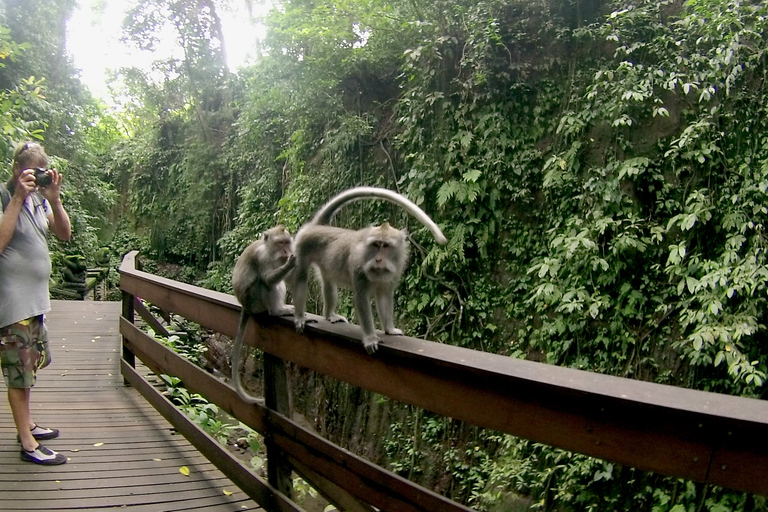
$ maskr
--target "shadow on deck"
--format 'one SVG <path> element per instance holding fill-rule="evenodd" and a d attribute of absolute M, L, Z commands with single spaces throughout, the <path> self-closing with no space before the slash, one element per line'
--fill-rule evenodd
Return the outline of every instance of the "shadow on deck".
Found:
<path fill-rule="evenodd" d="M 54 301 L 47 321 L 54 363 L 38 373 L 38 381 L 32 393 L 32 418 L 42 425 L 60 428 L 61 438 L 44 443 L 67 456 L 68 464 L 56 467 L 43 467 L 21 461 L 10 409 L 4 395 L 0 400 L 0 511 L 49 511 L 75 509 L 84 511 L 115 507 L 135 511 L 240 511 L 261 509 L 206 459 L 181 435 L 176 435 L 172 427 L 135 389 L 124 386 L 120 370 L 121 339 L 118 329 L 121 304 L 117 302 Z M 189 477 L 179 471 L 183 465 L 190 469 Z"/>

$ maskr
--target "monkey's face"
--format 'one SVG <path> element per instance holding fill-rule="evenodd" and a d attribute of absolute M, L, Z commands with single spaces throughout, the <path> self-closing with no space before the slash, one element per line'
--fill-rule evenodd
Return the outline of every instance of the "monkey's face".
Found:
<path fill-rule="evenodd" d="M 293 239 L 289 236 L 283 236 L 274 241 L 275 252 L 274 253 L 277 259 L 281 264 L 286 262 L 290 257 L 293 253 Z"/>
<path fill-rule="evenodd" d="M 399 278 L 403 268 L 406 251 L 405 246 L 405 234 L 401 231 L 393 228 L 387 224 L 370 229 L 366 242 L 366 255 L 363 269 L 370 282 L 390 282 Z"/>
<path fill-rule="evenodd" d="M 281 225 L 266 231 L 263 238 L 269 249 L 267 253 L 271 254 L 275 262 L 280 265 L 286 262 L 293 254 L 293 239 L 289 232 Z"/>

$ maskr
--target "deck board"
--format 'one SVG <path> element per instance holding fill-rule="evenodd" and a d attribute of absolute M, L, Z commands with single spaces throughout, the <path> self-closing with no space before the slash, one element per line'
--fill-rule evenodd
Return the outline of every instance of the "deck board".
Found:
<path fill-rule="evenodd" d="M 55 426 L 61 430 L 61 437 L 43 443 L 69 457 L 68 464 L 55 467 L 44 467 L 21 461 L 10 409 L 3 388 L 0 407 L 0 511 L 102 510 L 106 508 L 118 508 L 135 512 L 215 511 L 263 510 L 201 455 L 158 413 L 132 388 L 124 386 L 119 369 L 121 347 L 118 326 L 121 304 L 113 302 L 75 301 L 53 301 L 48 324 L 53 363 L 38 374 L 38 381 L 32 392 L 32 418 L 43 426 Z M 185 477 L 179 470 L 183 466 L 189 467 L 190 475 Z"/>

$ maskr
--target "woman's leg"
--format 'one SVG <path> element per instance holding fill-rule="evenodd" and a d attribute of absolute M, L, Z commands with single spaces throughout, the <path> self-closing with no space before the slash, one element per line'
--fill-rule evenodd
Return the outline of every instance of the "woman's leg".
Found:
<path fill-rule="evenodd" d="M 31 419 L 29 406 L 30 398 L 30 388 L 12 388 L 8 387 L 8 398 L 21 445 L 26 451 L 33 451 L 38 444 L 32 434 L 31 429 L 34 425 Z"/>

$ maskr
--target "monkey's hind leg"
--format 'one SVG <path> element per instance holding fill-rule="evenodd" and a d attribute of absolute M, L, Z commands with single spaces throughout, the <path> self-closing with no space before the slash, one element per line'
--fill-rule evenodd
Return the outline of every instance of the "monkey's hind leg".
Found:
<path fill-rule="evenodd" d="M 270 316 L 289 316 L 294 314 L 294 305 L 285 305 L 285 299 L 286 291 L 284 282 L 280 282 L 275 286 L 267 291 L 268 295 L 266 304 L 268 305 L 268 312 Z"/>
<path fill-rule="evenodd" d="M 403 331 L 395 327 L 394 322 L 394 288 L 389 286 L 387 287 L 378 289 L 375 300 L 378 313 L 382 328 L 386 334 L 393 335 L 403 335 Z"/>
<path fill-rule="evenodd" d="M 332 281 L 323 279 L 323 301 L 324 317 L 329 321 L 333 323 L 346 323 L 348 322 L 347 318 L 336 313 L 336 309 L 338 301 L 338 288 Z"/>
<path fill-rule="evenodd" d="M 268 311 L 270 316 L 290 316 L 294 314 L 294 306 L 284 304 L 279 308 Z"/>
<path fill-rule="evenodd" d="M 309 273 L 306 265 L 298 265 L 295 272 L 294 278 L 294 282 L 292 290 L 294 311 L 294 322 L 297 333 L 303 333 L 306 322 L 306 318 L 305 314 L 307 301 Z"/>

